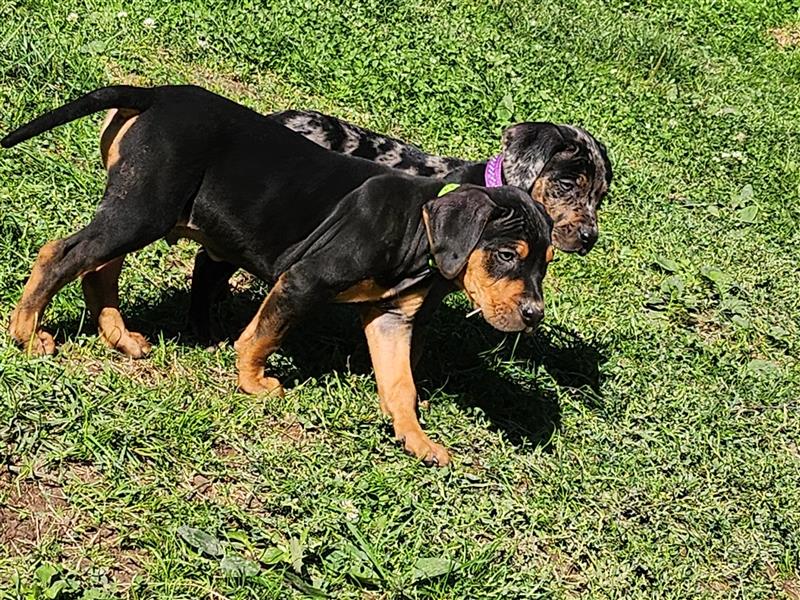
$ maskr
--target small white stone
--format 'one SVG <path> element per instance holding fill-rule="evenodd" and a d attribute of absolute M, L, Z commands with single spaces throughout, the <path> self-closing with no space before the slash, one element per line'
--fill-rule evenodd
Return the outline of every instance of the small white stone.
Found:
<path fill-rule="evenodd" d="M 143 20 L 143 26 L 147 28 L 151 28 L 151 29 L 155 27 L 155 20 L 152 18 L 148 17 Z"/>
<path fill-rule="evenodd" d="M 73 23 L 77 21 L 79 17 L 78 13 L 72 12 L 67 15 L 66 20 L 71 23 Z"/>
<path fill-rule="evenodd" d="M 127 12 L 123 10 L 124 11 L 119 11 L 116 16 L 121 19 L 124 18 L 125 18 L 129 15 L 128 14 Z"/>

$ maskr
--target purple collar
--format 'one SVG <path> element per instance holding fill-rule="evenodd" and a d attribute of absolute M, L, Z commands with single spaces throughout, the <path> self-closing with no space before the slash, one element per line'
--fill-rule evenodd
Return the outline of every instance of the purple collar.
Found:
<path fill-rule="evenodd" d="M 485 169 L 485 186 L 490 188 L 503 186 L 502 170 L 503 154 L 501 153 L 488 160 Z"/>

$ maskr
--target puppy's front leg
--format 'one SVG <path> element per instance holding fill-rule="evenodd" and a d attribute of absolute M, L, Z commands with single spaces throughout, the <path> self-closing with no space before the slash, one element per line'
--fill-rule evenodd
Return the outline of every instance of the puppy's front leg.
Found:
<path fill-rule="evenodd" d="M 307 285 L 302 276 L 288 271 L 280 277 L 260 307 L 256 315 L 239 337 L 234 346 L 237 352 L 238 385 L 243 392 L 252 394 L 265 393 L 283 395 L 283 388 L 278 380 L 263 373 L 266 360 L 280 345 L 290 325 L 306 312 L 312 306 L 319 301 L 318 295 L 312 286 Z"/>
<path fill-rule="evenodd" d="M 392 418 L 396 437 L 403 442 L 405 451 L 422 460 L 425 464 L 443 466 L 448 464 L 450 460 L 447 450 L 442 446 L 434 442 L 423 432 L 417 418 L 416 409 L 417 394 L 411 371 L 411 360 L 412 320 L 400 313 L 370 308 L 362 312 L 362 318 L 375 373 L 382 410 Z"/>
<path fill-rule="evenodd" d="M 224 286 L 236 270 L 235 266 L 229 263 L 215 260 L 211 258 L 207 250 L 201 248 L 196 255 L 191 282 L 189 317 L 189 323 L 195 335 L 203 342 L 208 342 L 212 341 L 211 324 L 211 306 L 224 288 Z"/>

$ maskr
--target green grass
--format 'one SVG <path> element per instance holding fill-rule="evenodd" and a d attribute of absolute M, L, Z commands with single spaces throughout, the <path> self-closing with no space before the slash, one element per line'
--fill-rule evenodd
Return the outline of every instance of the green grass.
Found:
<path fill-rule="evenodd" d="M 548 274 L 547 324 L 529 340 L 503 336 L 466 314 L 466 301 L 455 295 L 440 312 L 418 377 L 425 429 L 451 449 L 456 463 L 448 470 L 425 469 L 401 453 L 380 413 L 364 342 L 348 308 L 326 311 L 299 328 L 273 365 L 291 388 L 285 400 L 252 398 L 235 392 L 234 350 L 227 344 L 209 353 L 184 333 L 193 246 L 156 244 L 128 259 L 121 289 L 127 319 L 156 343 L 152 357 L 133 362 L 102 347 L 88 325 L 79 286 L 72 284 L 54 299 L 46 320 L 61 346 L 57 357 L 31 360 L 0 336 L 0 449 L 8 466 L 0 481 L 0 598 L 107 598 L 284 598 L 323 594 L 343 598 L 800 597 L 800 267 L 800 48 L 780 45 L 770 30 L 799 31 L 797 3 L 771 0 L 529 1 L 364 1 L 184 2 L 0 1 L 0 131 L 8 129 L 91 88 L 115 82 L 199 83 L 264 112 L 294 106 L 320 109 L 410 139 L 433 151 L 478 158 L 494 153 L 504 123 L 534 119 L 582 124 L 609 146 L 616 172 L 611 195 L 601 213 L 601 241 L 588 257 L 560 255 Z M 7 320 L 40 245 L 86 224 L 104 188 L 97 147 L 98 119 L 84 119 L 0 155 L 0 315 Z M 264 290 L 241 285 L 216 314 L 231 334 L 251 315 Z"/>

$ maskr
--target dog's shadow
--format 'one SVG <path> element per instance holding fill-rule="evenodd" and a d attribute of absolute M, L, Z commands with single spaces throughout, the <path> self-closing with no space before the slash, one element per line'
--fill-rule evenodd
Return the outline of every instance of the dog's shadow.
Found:
<path fill-rule="evenodd" d="M 597 409 L 601 402 L 600 366 L 606 359 L 602 349 L 565 329 L 545 325 L 532 335 L 503 334 L 494 330 L 479 317 L 465 319 L 465 310 L 442 303 L 429 326 L 423 354 L 415 370 L 416 384 L 423 398 L 438 390 L 455 398 L 462 407 L 480 409 L 496 430 L 503 432 L 509 441 L 518 447 L 547 446 L 554 432 L 560 427 L 561 413 L 559 394 L 579 390 L 578 398 Z M 369 355 L 356 311 L 350 306 L 330 305 L 316 312 L 292 329 L 280 352 L 290 358 L 289 366 L 282 364 L 276 374 L 290 387 L 292 382 L 321 377 L 335 370 L 346 370 L 359 374 L 371 373 Z M 205 346 L 208 342 L 194 338 L 187 322 L 189 295 L 185 289 L 170 289 L 160 295 L 156 301 L 133 303 L 122 308 L 130 328 L 141 332 L 151 339 L 162 337 L 185 345 Z M 263 288 L 227 294 L 216 305 L 213 316 L 217 337 L 232 342 L 256 312 L 264 292 Z M 71 334 L 78 330 L 79 322 L 51 323 L 52 328 Z"/>

